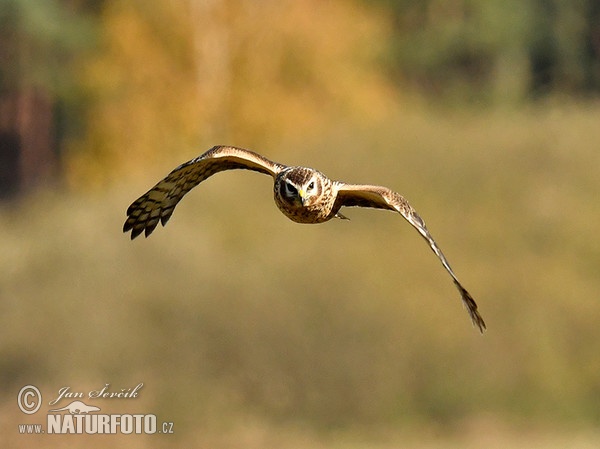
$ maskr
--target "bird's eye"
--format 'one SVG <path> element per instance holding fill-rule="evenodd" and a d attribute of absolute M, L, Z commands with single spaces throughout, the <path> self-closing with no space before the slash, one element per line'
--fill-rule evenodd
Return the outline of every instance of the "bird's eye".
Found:
<path fill-rule="evenodd" d="M 314 181 L 311 181 L 307 188 L 307 190 L 312 190 L 314 187 Z"/>
<path fill-rule="evenodd" d="M 285 186 L 286 192 L 291 195 L 293 195 L 297 194 L 297 189 L 292 185 L 288 183 L 286 183 Z"/>

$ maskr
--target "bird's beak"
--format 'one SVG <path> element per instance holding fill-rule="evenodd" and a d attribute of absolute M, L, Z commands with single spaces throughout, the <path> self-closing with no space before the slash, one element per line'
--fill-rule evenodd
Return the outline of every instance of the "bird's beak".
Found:
<path fill-rule="evenodd" d="M 301 188 L 298 192 L 299 197 L 302 204 L 304 206 L 306 198 L 306 192 L 303 190 Z"/>

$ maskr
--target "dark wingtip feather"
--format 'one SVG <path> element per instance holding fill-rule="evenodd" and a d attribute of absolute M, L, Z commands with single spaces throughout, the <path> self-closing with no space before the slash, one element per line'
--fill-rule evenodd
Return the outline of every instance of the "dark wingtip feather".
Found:
<path fill-rule="evenodd" d="M 172 209 L 170 213 L 161 215 L 160 221 L 163 227 L 166 226 L 167 222 L 170 220 L 173 210 L 172 212 Z"/>
<path fill-rule="evenodd" d="M 460 292 L 464 304 L 469 314 L 474 325 L 478 327 L 480 332 L 483 334 L 487 328 L 485 322 L 478 311 L 478 307 L 475 301 L 466 289 L 457 281 L 454 282 Z"/>
<path fill-rule="evenodd" d="M 132 226 L 131 231 L 131 240 L 135 239 L 137 237 L 142 233 L 143 229 L 141 228 L 133 228 Z"/>
<path fill-rule="evenodd" d="M 140 229 L 140 234 L 143 228 L 144 234 L 145 232 L 145 237 L 147 237 L 154 231 L 157 226 L 159 222 L 159 220 L 156 219 L 147 221 L 142 229 Z"/>

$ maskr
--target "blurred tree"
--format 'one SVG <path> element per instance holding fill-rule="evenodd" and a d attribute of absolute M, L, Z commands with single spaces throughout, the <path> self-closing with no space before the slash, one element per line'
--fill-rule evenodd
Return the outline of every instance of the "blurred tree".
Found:
<path fill-rule="evenodd" d="M 190 155 L 219 142 L 253 147 L 264 146 L 268 140 L 272 144 L 285 137 L 316 135 L 331 123 L 332 116 L 339 120 L 351 116 L 367 121 L 381 117 L 390 103 L 390 86 L 375 63 L 386 34 L 385 21 L 360 5 L 342 0 L 323 2 L 316 0 L 295 1 L 191 0 L 184 2 L 149 2 L 140 0 L 106 3 L 101 18 L 101 49 L 86 66 L 83 76 L 93 104 L 86 119 L 90 126 L 85 138 L 71 146 L 69 172 L 72 185 L 108 182 L 108 177 L 132 176 L 161 161 L 172 164 L 174 152 Z"/>
<path fill-rule="evenodd" d="M 532 25 L 528 47 L 531 65 L 531 94 L 538 95 L 554 91 L 560 91 L 572 94 L 588 94 L 600 90 L 600 2 L 596 0 L 581 0 L 568 2 L 563 0 L 535 0 L 533 3 L 536 20 Z"/>
<path fill-rule="evenodd" d="M 59 128 L 61 106 L 67 104 L 72 95 L 73 79 L 68 69 L 70 61 L 84 46 L 89 34 L 88 22 L 79 15 L 82 11 L 96 6 L 101 2 L 95 1 L 79 2 L 72 0 L 55 1 L 23 0 L 0 0 L 0 198 L 11 197 L 20 192 L 53 179 L 57 174 L 60 142 L 63 137 Z"/>
<path fill-rule="evenodd" d="M 451 0 L 379 0 L 380 6 L 391 12 L 395 38 L 390 41 L 389 59 L 385 62 L 397 84 L 408 84 L 437 99 L 442 94 L 447 98 L 480 101 L 507 101 L 522 100 L 531 95 L 537 96 L 551 93 L 586 94 L 600 90 L 600 2 L 593 0 L 566 1 L 562 0 Z"/>

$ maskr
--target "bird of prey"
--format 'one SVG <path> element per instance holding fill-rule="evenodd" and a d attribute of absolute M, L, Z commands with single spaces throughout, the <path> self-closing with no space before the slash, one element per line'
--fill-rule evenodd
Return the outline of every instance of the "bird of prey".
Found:
<path fill-rule="evenodd" d="M 123 232 L 131 232 L 131 240 L 143 233 L 147 237 L 153 232 L 159 222 L 164 226 L 170 218 L 178 202 L 194 187 L 212 175 L 225 170 L 244 169 L 270 175 L 274 181 L 274 200 L 281 212 L 294 222 L 312 224 L 325 222 L 333 218 L 347 219 L 340 212 L 340 208 L 353 206 L 391 210 L 400 213 L 419 233 L 427 242 L 453 280 L 473 323 L 483 333 L 486 327 L 485 323 L 478 311 L 476 302 L 459 281 L 441 250 L 429 232 L 423 220 L 403 196 L 383 186 L 351 184 L 332 180 L 315 169 L 297 166 L 289 166 L 274 162 L 250 150 L 231 146 L 216 146 L 203 154 L 179 166 L 147 192 L 131 204 L 127 210 L 128 217 L 124 223 Z"/>

